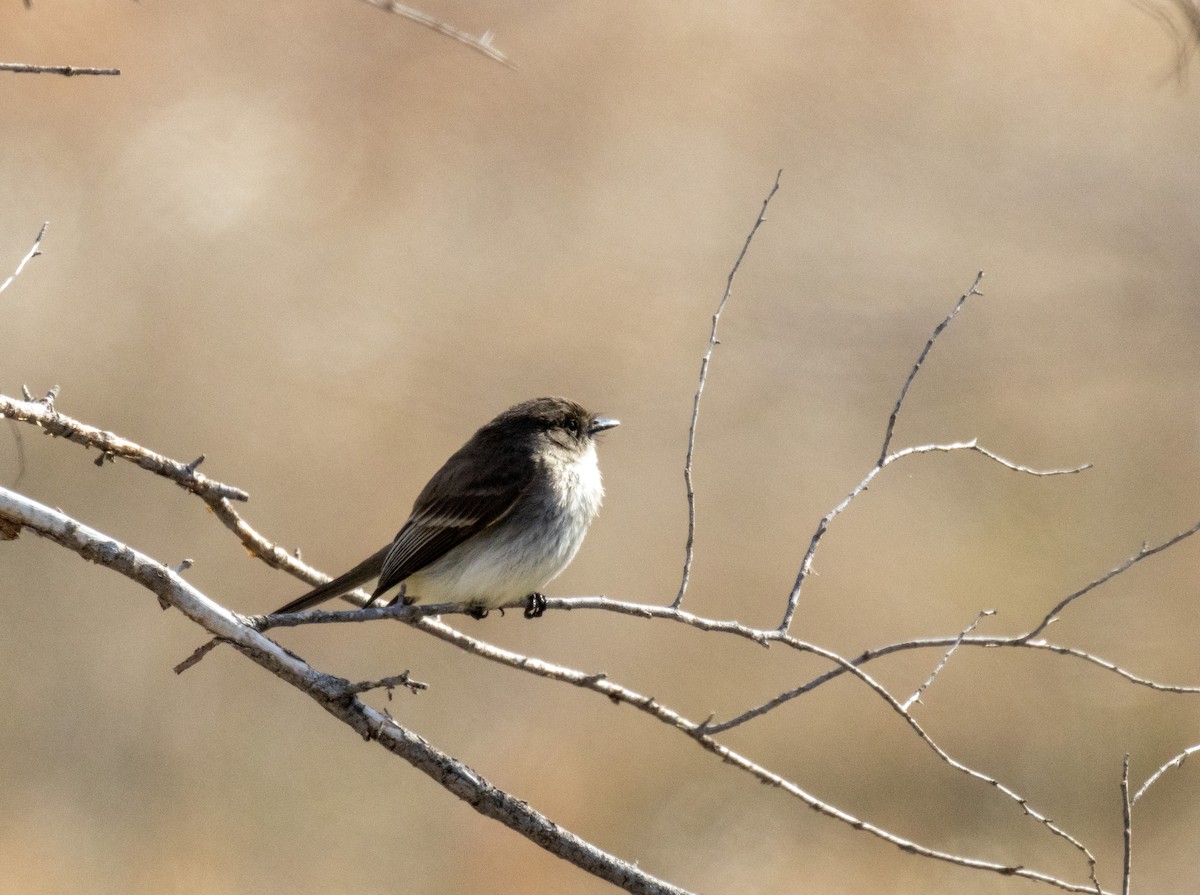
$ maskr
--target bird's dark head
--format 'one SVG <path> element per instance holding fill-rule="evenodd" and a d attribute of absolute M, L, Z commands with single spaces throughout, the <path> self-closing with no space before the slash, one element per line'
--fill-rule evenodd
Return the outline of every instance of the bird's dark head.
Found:
<path fill-rule="evenodd" d="M 619 425 L 619 421 L 598 416 L 588 411 L 579 404 L 561 397 L 539 397 L 517 404 L 497 417 L 489 426 L 500 426 L 504 428 L 519 428 L 536 437 L 540 435 L 565 448 L 586 449 L 596 434 Z"/>

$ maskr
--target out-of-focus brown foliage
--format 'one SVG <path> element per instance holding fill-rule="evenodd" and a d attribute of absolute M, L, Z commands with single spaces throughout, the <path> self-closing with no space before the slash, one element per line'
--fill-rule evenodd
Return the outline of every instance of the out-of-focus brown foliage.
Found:
<path fill-rule="evenodd" d="M 903 637 L 953 633 L 989 607 L 996 632 L 1025 628 L 1062 595 L 1197 517 L 1200 231 L 1200 95 L 1170 77 L 1172 38 L 1152 16 L 1123 3 L 445 4 L 429 11 L 494 40 L 521 66 L 515 73 L 434 34 L 360 3 L 99 3 L 0 7 L 0 60 L 121 67 L 119 79 L 0 76 L 0 269 L 6 276 L 47 218 L 45 253 L 0 300 L 0 388 L 63 386 L 62 409 L 184 460 L 207 452 L 206 472 L 251 491 L 250 520 L 334 573 L 390 538 L 426 477 L 483 420 L 525 396 L 560 392 L 623 420 L 600 450 L 610 498 L 581 555 L 552 590 L 669 602 L 678 583 L 686 515 L 681 470 L 697 366 L 727 271 L 777 167 L 785 177 L 728 305 L 702 414 L 695 470 L 700 524 L 690 606 L 760 626 L 776 621 L 813 525 L 873 463 L 895 393 L 930 328 L 983 267 L 985 292 L 940 343 L 910 398 L 897 443 L 969 437 L 1030 465 L 1096 464 L 1087 475 L 1044 481 L 1015 476 L 974 457 L 924 457 L 889 470 L 825 539 L 795 633 L 850 654 Z M 229 651 L 178 677 L 169 670 L 199 642 L 198 632 L 127 582 L 28 537 L 1 546 L 0 892 L 610 892 L 452 799 Z M 907 857 L 767 792 L 626 708 L 474 661 L 392 624 L 277 633 L 313 662 L 355 679 L 411 670 L 432 689 L 389 706 L 401 721 L 583 836 L 679 884 L 703 891 L 1006 892 L 1029 886 Z M 949 751 L 1014 785 L 1118 870 L 1120 756 L 1131 751 L 1135 782 L 1194 739 L 1200 702 L 1139 691 L 1091 668 L 1052 657 L 974 652 L 957 655 L 917 714 Z M 950 773 L 862 689 L 845 680 L 729 737 L 829 802 L 937 847 L 1081 876 L 1076 856 L 991 793 Z M 821 670 L 788 654 L 624 619 L 577 613 L 528 622 L 513 615 L 463 624 L 498 642 L 617 678 L 698 718 L 740 710 Z M 303 589 L 253 560 L 178 488 L 28 432 L 25 491 L 170 563 L 193 557 L 189 579 L 231 608 L 263 612 Z M 1187 543 L 1074 605 L 1053 634 L 1159 679 L 1197 683 L 1199 545 Z M 1139 806 L 1136 872 L 1147 892 L 1195 891 L 1196 768 L 1189 764 Z M 880 664 L 876 673 L 901 694 L 920 684 L 937 658 L 926 654 Z"/>

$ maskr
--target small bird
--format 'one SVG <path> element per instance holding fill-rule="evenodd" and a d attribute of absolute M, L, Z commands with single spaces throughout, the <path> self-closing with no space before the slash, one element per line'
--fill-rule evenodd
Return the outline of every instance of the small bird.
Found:
<path fill-rule="evenodd" d="M 300 611 L 343 594 L 378 576 L 368 607 L 393 588 L 404 585 L 391 603 L 453 603 L 466 605 L 471 614 L 481 619 L 489 610 L 519 598 L 528 598 L 527 617 L 542 615 L 546 599 L 538 592 L 573 560 L 600 505 L 604 494 L 595 447 L 595 435 L 618 425 L 620 421 L 596 416 L 575 403 L 559 397 L 539 397 L 513 406 L 479 429 L 434 475 L 414 502 L 412 512 L 391 543 L 343 574 L 279 608 L 274 614 Z"/>

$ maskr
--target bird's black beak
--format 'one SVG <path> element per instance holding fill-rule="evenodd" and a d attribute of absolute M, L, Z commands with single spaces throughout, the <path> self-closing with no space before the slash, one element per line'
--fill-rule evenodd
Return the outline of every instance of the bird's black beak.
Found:
<path fill-rule="evenodd" d="M 620 423 L 619 420 L 607 418 L 595 418 L 592 422 L 588 430 L 588 434 L 593 436 L 605 430 L 617 427 Z"/>

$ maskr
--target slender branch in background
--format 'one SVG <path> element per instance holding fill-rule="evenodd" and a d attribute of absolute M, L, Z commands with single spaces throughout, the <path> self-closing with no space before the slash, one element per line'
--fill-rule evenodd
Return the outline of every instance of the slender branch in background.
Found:
<path fill-rule="evenodd" d="M 734 279 L 757 231 L 764 222 L 769 203 L 779 189 L 782 170 L 778 170 L 772 187 L 763 202 L 758 216 L 747 236 L 728 276 L 724 293 L 712 318 L 710 336 L 706 352 L 702 358 L 697 388 L 695 393 L 686 454 L 684 472 L 688 510 L 688 523 L 684 565 L 681 583 L 672 607 L 677 608 L 681 605 L 689 582 L 694 553 L 695 523 L 695 495 L 692 475 L 693 459 L 701 398 L 706 381 L 708 369 L 715 348 L 719 343 L 717 332 L 720 317 L 731 295 Z"/>
<path fill-rule="evenodd" d="M 948 315 L 933 331 L 903 385 L 895 405 L 889 417 L 882 446 L 877 465 L 882 467 L 886 460 L 898 418 L 909 390 L 928 355 L 932 349 L 936 340 L 954 319 L 970 297 L 983 294 L 978 291 L 978 287 L 984 275 L 984 271 L 979 271 L 973 283 L 967 292 L 963 294 Z"/>
<path fill-rule="evenodd" d="M 516 64 L 505 54 L 496 48 L 492 42 L 493 36 L 491 31 L 485 32 L 482 36 L 476 37 L 444 21 L 438 19 L 420 10 L 391 0 L 363 0 L 371 5 L 383 10 L 406 18 L 445 36 L 462 43 L 513 70 L 517 69 Z"/>
<path fill-rule="evenodd" d="M 41 255 L 41 244 L 49 225 L 49 221 L 45 221 L 41 227 L 29 252 L 22 258 L 14 271 L 0 286 L 0 293 L 4 292 L 22 272 L 30 260 Z M 14 439 L 16 452 L 17 472 L 12 483 L 13 488 L 18 486 L 24 478 L 26 471 L 24 440 L 15 420 L 10 420 L 10 430 Z"/>
<path fill-rule="evenodd" d="M 1154 0 L 1134 0 L 1133 6 L 1157 19 L 1170 34 L 1175 45 L 1175 55 L 1174 74 L 1181 87 L 1185 84 L 1190 60 L 1200 47 L 1200 6 L 1193 0 L 1165 0 L 1161 3 Z M 1172 7 L 1183 21 L 1181 26 L 1171 14 Z"/>
<path fill-rule="evenodd" d="M 21 260 L 14 271 L 0 286 L 0 293 L 3 293 L 22 272 L 30 260 L 41 255 L 41 243 L 49 226 L 49 221 L 45 221 L 36 237 L 32 247 L 29 251 Z"/>
<path fill-rule="evenodd" d="M 1132 805 L 1129 789 L 1129 761 L 1130 757 L 1127 752 L 1124 756 L 1120 788 L 1122 798 L 1123 820 L 1123 852 L 1122 895 L 1130 895 L 1131 873 L 1132 827 Z"/>
<path fill-rule="evenodd" d="M 1073 593 L 1062 599 L 1043 619 L 1036 627 L 1022 637 L 1029 640 L 1035 637 L 1057 620 L 1060 612 L 1070 604 L 1087 593 L 1126 571 L 1142 560 L 1166 550 L 1200 531 L 1200 522 L 1197 522 L 1194 526 L 1153 547 L 1143 544 L 1140 550 L 1125 561 Z"/>
<path fill-rule="evenodd" d="M 85 67 L 54 65 L 39 65 L 20 63 L 0 63 L 0 71 L 6 71 L 18 73 L 47 74 L 56 74 L 69 77 L 74 76 L 117 76 L 121 74 L 120 70 L 115 68 L 107 68 Z"/>
<path fill-rule="evenodd" d="M 889 417 L 880 455 L 874 466 L 863 481 L 838 505 L 820 520 L 803 559 L 796 580 L 788 598 L 787 606 L 778 630 L 785 632 L 789 629 L 798 607 L 800 595 L 806 580 L 811 573 L 816 551 L 832 519 L 842 512 L 868 486 L 870 482 L 886 465 L 912 449 L 889 454 L 896 423 L 910 388 L 939 335 L 945 330 L 971 296 L 980 295 L 978 287 L 984 275 L 983 271 L 979 271 L 969 289 L 960 297 L 952 310 L 934 330 L 905 381 L 895 405 Z M 979 447 L 972 440 L 970 448 L 1000 459 Z M 1012 469 L 1020 469 L 1002 460 Z M 927 450 L 939 450 L 933 446 Z"/>
<path fill-rule="evenodd" d="M 907 713 L 913 705 L 921 702 L 921 696 L 932 684 L 937 676 L 944 668 L 954 653 L 961 646 L 964 639 L 970 633 L 981 623 L 984 618 L 995 615 L 995 610 L 983 610 L 978 615 L 975 620 L 962 631 L 929 676 L 901 706 Z"/>
<path fill-rule="evenodd" d="M 1138 790 L 1131 800 L 1131 805 L 1136 803 L 1159 778 L 1167 771 L 1172 768 L 1180 767 L 1188 757 L 1200 751 L 1200 743 L 1188 748 L 1157 769 Z"/>

